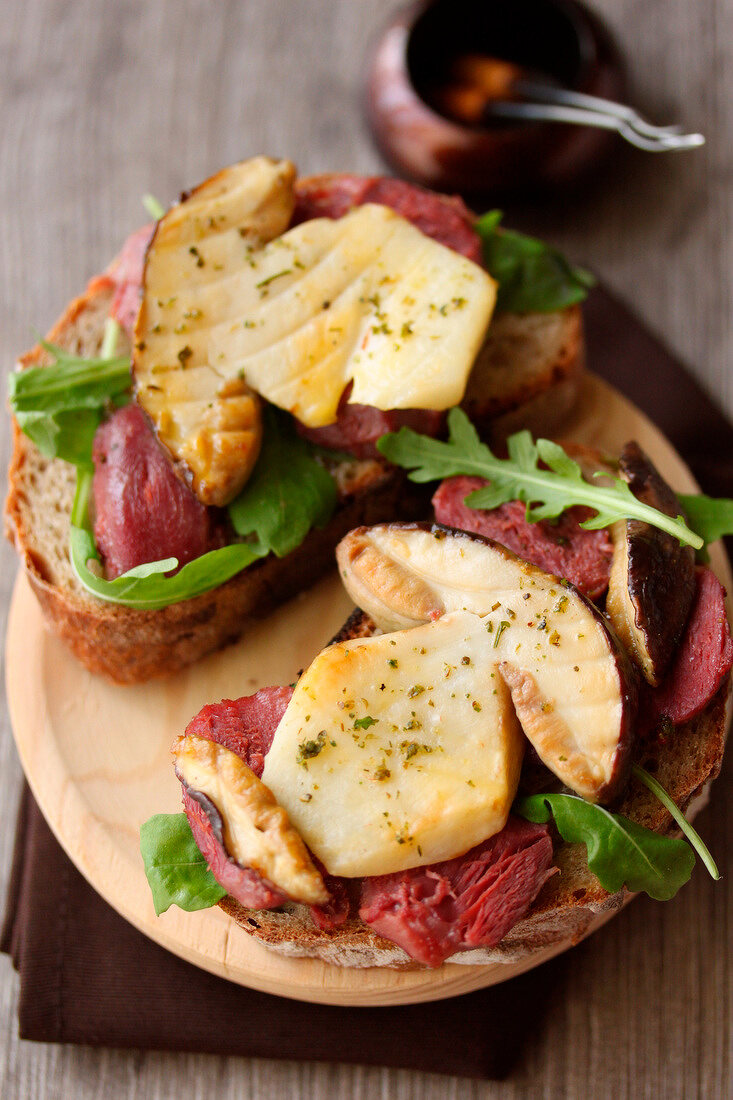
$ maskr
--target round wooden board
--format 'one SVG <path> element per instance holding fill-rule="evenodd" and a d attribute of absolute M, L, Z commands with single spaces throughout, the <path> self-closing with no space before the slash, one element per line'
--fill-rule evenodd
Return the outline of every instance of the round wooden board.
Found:
<path fill-rule="evenodd" d="M 44 626 L 40 610 L 24 576 L 18 577 L 9 618 L 6 667 L 9 708 L 19 754 L 35 798 L 63 848 L 94 888 L 122 915 L 150 938 L 196 965 L 254 989 L 307 1001 L 348 1005 L 387 1005 L 440 999 L 495 984 L 543 962 L 564 948 L 546 948 L 520 963 L 479 966 L 447 964 L 436 971 L 341 968 L 315 960 L 285 958 L 258 944 L 217 908 L 190 914 L 175 908 L 156 918 L 139 853 L 139 825 L 154 813 L 180 811 L 180 788 L 171 768 L 170 745 L 193 715 L 207 702 L 249 694 L 261 686 L 292 681 L 344 622 L 352 607 L 334 574 L 256 627 L 239 643 L 168 679 L 133 687 L 117 687 L 89 673 Z M 588 375 L 577 411 L 562 435 L 616 453 L 627 439 L 637 439 L 677 491 L 696 492 L 694 479 L 672 447 L 644 415 L 609 385 Z M 733 579 L 721 545 L 711 548 L 712 566 L 731 592 Z M 598 916 L 589 933 L 608 919 L 609 914 Z"/>

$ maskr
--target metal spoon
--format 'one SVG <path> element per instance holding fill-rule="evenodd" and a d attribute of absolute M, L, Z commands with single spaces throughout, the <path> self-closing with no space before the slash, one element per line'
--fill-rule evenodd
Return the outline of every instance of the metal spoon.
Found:
<path fill-rule="evenodd" d="M 642 119 L 643 131 L 638 127 L 636 119 L 630 121 L 626 111 L 637 114 L 620 104 L 611 104 L 615 108 L 621 108 L 623 114 L 618 111 L 596 110 L 550 102 L 539 103 L 500 100 L 487 102 L 483 112 L 484 117 L 499 117 L 524 120 L 552 121 L 591 126 L 615 131 L 631 144 L 646 151 L 656 152 L 689 149 L 701 146 L 706 142 L 701 133 L 683 134 L 678 132 L 678 128 L 653 127 Z M 612 102 L 600 100 L 605 104 Z"/>
<path fill-rule="evenodd" d="M 528 80 L 520 78 L 513 82 L 512 89 L 529 101 L 536 101 L 585 109 L 614 116 L 628 124 L 643 136 L 654 137 L 664 134 L 676 134 L 681 132 L 680 125 L 657 126 L 648 122 L 632 107 L 608 99 L 537 81 Z"/>

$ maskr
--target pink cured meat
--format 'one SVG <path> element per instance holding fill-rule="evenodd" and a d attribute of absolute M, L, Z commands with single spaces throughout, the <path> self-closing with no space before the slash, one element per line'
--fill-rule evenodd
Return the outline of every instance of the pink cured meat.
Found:
<path fill-rule="evenodd" d="M 525 505 L 518 501 L 509 502 L 491 510 L 474 509 L 465 504 L 465 496 L 489 483 L 482 478 L 461 476 L 443 480 L 432 500 L 437 522 L 485 536 L 505 546 L 519 557 L 536 565 L 545 571 L 569 581 L 590 598 L 598 598 L 608 587 L 613 550 L 608 530 L 588 531 L 580 527 L 580 522 L 592 514 L 587 508 L 575 507 L 564 512 L 556 523 L 546 522 L 528 523 L 525 517 Z"/>
<path fill-rule="evenodd" d="M 323 864 L 311 854 L 314 863 L 322 875 L 325 885 L 331 896 L 329 901 L 325 905 L 309 906 L 310 915 L 316 927 L 323 931 L 331 931 L 343 924 L 349 915 L 350 909 L 350 900 L 347 888 L 346 880 L 329 874 Z"/>
<path fill-rule="evenodd" d="M 306 180 L 296 185 L 296 205 L 293 224 L 319 217 L 339 218 L 355 206 L 372 203 L 388 206 L 427 235 L 478 264 L 482 263 L 481 242 L 473 226 L 473 216 L 459 196 L 444 196 L 398 179 L 386 177 L 367 178 L 348 174 L 333 174 L 312 181 Z"/>
<path fill-rule="evenodd" d="M 116 318 L 132 341 L 136 319 L 140 304 L 142 279 L 146 252 L 155 226 L 149 223 L 129 236 L 118 256 L 109 269 L 109 273 L 115 281 L 116 289 L 110 311 L 112 317 Z"/>
<path fill-rule="evenodd" d="M 181 566 L 206 552 L 212 545 L 211 523 L 207 509 L 197 499 L 190 488 L 177 476 L 169 457 L 159 445 L 143 412 L 136 404 L 130 404 L 116 411 L 96 432 L 93 448 L 94 473 L 93 486 L 95 541 L 104 558 L 108 578 L 112 579 L 138 565 L 175 556 Z"/>
<path fill-rule="evenodd" d="M 482 263 L 480 240 L 473 227 L 470 211 L 459 197 L 442 196 L 403 181 L 384 177 L 365 177 L 347 174 L 334 174 L 310 181 L 306 180 L 296 185 L 296 202 L 293 225 L 318 217 L 339 218 L 356 206 L 369 202 L 386 205 L 408 220 L 427 235 L 478 263 Z M 438 435 L 444 426 L 444 413 L 414 409 L 382 411 L 365 405 L 349 405 L 344 398 L 340 404 L 337 422 L 322 429 L 300 428 L 301 436 L 324 448 L 347 451 L 360 459 L 380 457 L 374 445 L 381 435 L 407 425 L 427 435 Z M 154 226 L 148 224 L 130 236 L 109 272 L 117 284 L 111 311 L 131 338 L 139 306 L 145 256 Z"/>
<path fill-rule="evenodd" d="M 319 446 L 330 449 L 347 451 L 359 459 L 376 458 L 381 457 L 375 445 L 377 440 L 386 433 L 396 431 L 404 425 L 427 435 L 435 436 L 441 432 L 445 421 L 445 413 L 441 411 L 413 409 L 383 411 L 370 406 L 347 403 L 348 389 L 340 401 L 337 421 L 325 427 L 314 429 L 297 424 L 298 432 L 302 437 Z"/>
<path fill-rule="evenodd" d="M 193 735 L 222 745 L 240 757 L 258 777 L 262 776 L 265 757 L 271 746 L 276 729 L 284 714 L 293 692 L 291 686 L 263 688 L 253 695 L 233 700 L 225 699 L 218 703 L 204 706 L 186 727 L 186 735 Z"/>
<path fill-rule="evenodd" d="M 414 958 L 429 965 L 437 965 L 455 951 L 497 942 L 524 914 L 551 871 L 552 845 L 547 828 L 511 817 L 503 831 L 462 857 L 400 874 L 365 879 L 361 886 L 361 917 L 381 934 L 398 943 Z M 190 722 L 185 732 L 212 740 L 234 751 L 260 776 L 277 727 L 292 695 L 291 687 L 270 687 L 259 690 L 255 695 L 205 706 Z M 267 909 L 281 904 L 288 898 L 251 868 L 242 867 L 226 853 L 218 812 L 206 798 L 184 788 L 184 807 L 198 846 L 221 885 L 245 907 Z M 346 920 L 351 909 L 347 881 L 327 874 L 320 862 L 315 859 L 331 897 L 326 905 L 309 907 L 314 924 L 321 930 L 332 931 Z"/>
<path fill-rule="evenodd" d="M 276 686 L 262 689 L 253 695 L 206 706 L 187 725 L 186 734 L 200 737 L 222 745 L 238 755 L 258 777 L 262 775 L 265 757 L 292 695 L 293 688 Z M 265 879 L 254 869 L 242 866 L 228 855 L 225 848 L 219 815 L 211 803 L 195 792 L 188 791 L 184 786 L 183 797 L 184 807 L 196 842 L 209 864 L 215 877 L 227 892 L 246 907 L 265 909 L 277 906 L 288 900 L 287 895 Z M 316 860 L 332 898 L 325 905 L 308 907 L 314 922 L 321 930 L 332 930 L 344 922 L 349 912 L 349 898 L 343 881 L 327 874 L 321 864 Z"/>
<path fill-rule="evenodd" d="M 369 177 L 344 173 L 335 173 L 297 181 L 295 187 L 296 200 L 292 223 L 296 225 L 315 218 L 326 217 L 334 219 L 341 217 L 354 207 L 363 203 L 363 196 L 372 181 Z"/>
<path fill-rule="evenodd" d="M 389 207 L 414 225 L 426 235 L 481 265 L 482 261 L 481 241 L 473 226 L 473 217 L 463 201 L 457 196 L 443 196 L 401 180 L 385 177 L 378 178 L 372 180 L 361 198 L 361 203 L 379 203 Z"/>
<path fill-rule="evenodd" d="M 214 805 L 198 792 L 189 791 L 182 783 L 184 809 L 197 845 L 217 881 L 227 892 L 245 907 L 256 909 L 271 909 L 288 900 L 286 895 L 252 868 L 242 866 L 228 855 L 224 845 L 221 819 Z"/>
<path fill-rule="evenodd" d="M 552 874 L 552 844 L 547 826 L 535 824 L 510 816 L 504 829 L 463 856 L 443 862 L 398 873 L 364 879 L 362 886 L 359 916 L 380 935 L 402 947 L 411 957 L 427 966 L 437 967 L 454 952 L 496 945 L 526 913 L 544 883 Z"/>
<path fill-rule="evenodd" d="M 384 177 L 368 178 L 338 174 L 298 185 L 294 223 L 317 217 L 339 218 L 356 206 L 372 202 L 389 206 L 428 236 L 481 264 L 481 242 L 474 229 L 470 212 L 460 198 L 439 195 L 403 181 Z M 380 457 L 374 443 L 383 435 L 406 426 L 432 437 L 441 433 L 446 415 L 441 412 L 414 409 L 382 411 L 372 407 L 348 403 L 348 390 L 341 399 L 336 423 L 317 429 L 299 428 L 300 435 L 325 448 L 348 451 L 360 459 Z"/>
<path fill-rule="evenodd" d="M 664 682 L 652 695 L 652 706 L 656 716 L 665 716 L 676 724 L 688 721 L 703 710 L 716 693 L 733 666 L 733 643 L 725 607 L 725 590 L 711 569 L 699 566 L 696 570 L 696 590 L 691 611 L 680 646 Z"/>

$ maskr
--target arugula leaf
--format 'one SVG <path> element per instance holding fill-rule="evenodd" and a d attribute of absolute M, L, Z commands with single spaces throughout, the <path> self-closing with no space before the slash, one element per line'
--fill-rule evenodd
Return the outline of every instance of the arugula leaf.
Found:
<path fill-rule="evenodd" d="M 102 418 L 101 410 L 84 408 L 58 412 L 51 416 L 41 412 L 22 413 L 16 410 L 14 414 L 20 428 L 33 442 L 43 454 L 51 458 L 59 458 L 75 466 L 91 467 L 92 463 L 91 456 L 94 437 Z"/>
<path fill-rule="evenodd" d="M 610 893 L 616 893 L 624 885 L 632 892 L 644 891 L 655 900 L 670 900 L 690 878 L 695 862 L 695 853 L 683 839 L 662 836 L 635 823 L 624 817 L 575 796 L 563 794 L 539 794 L 521 798 L 514 803 L 513 811 L 532 822 L 545 823 L 553 816 L 560 835 L 569 843 L 586 843 L 589 869 L 596 875 L 602 887 Z"/>
<path fill-rule="evenodd" d="M 71 517 L 70 538 L 70 557 L 73 570 L 82 585 L 90 592 L 105 601 L 142 610 L 158 609 L 199 595 L 221 585 L 263 555 L 262 550 L 244 543 L 234 543 L 209 552 L 188 563 L 174 577 L 165 575 L 177 567 L 179 561 L 174 557 L 140 565 L 113 580 L 105 580 L 88 567 L 89 560 L 99 560 L 88 512 L 88 504 L 92 480 L 91 470 L 79 469 L 77 476 L 77 488 Z"/>
<path fill-rule="evenodd" d="M 710 543 L 724 536 L 733 534 L 733 500 L 725 498 L 712 498 L 702 494 L 690 495 L 678 494 L 678 499 L 687 516 L 692 527 L 703 539 L 705 543 Z"/>
<path fill-rule="evenodd" d="M 623 480 L 617 479 L 609 486 L 592 485 L 584 480 L 580 467 L 560 446 L 546 439 L 533 440 L 528 430 L 516 433 L 507 439 L 508 459 L 500 459 L 482 442 L 466 414 L 460 408 L 452 408 L 448 415 L 449 440 L 442 441 L 421 435 L 406 427 L 378 439 L 377 448 L 392 463 L 410 470 L 409 478 L 419 483 L 460 475 L 476 475 L 490 480 L 491 484 L 468 495 L 466 501 L 471 507 L 491 509 L 502 503 L 517 499 L 526 502 L 528 522 L 555 518 L 572 505 L 586 505 L 598 514 L 582 522 L 581 527 L 593 530 L 607 526 L 619 519 L 639 518 L 669 533 L 683 543 L 700 549 L 704 541 L 688 527 L 681 515 L 673 518 L 639 501 Z M 538 468 L 541 460 L 550 470 Z"/>
<path fill-rule="evenodd" d="M 311 527 L 323 527 L 332 516 L 337 500 L 335 480 L 313 456 L 313 449 L 309 443 L 298 436 L 291 417 L 269 406 L 265 408 L 262 450 L 251 476 L 242 492 L 228 507 L 229 517 L 238 535 L 255 537 L 251 544 L 260 555 L 272 551 L 279 557 L 285 556 L 301 544 Z"/>
<path fill-rule="evenodd" d="M 140 849 L 157 916 L 161 915 L 173 904 L 189 912 L 211 907 L 227 894 L 216 880 L 197 846 L 185 813 L 156 814 L 140 827 Z"/>
<path fill-rule="evenodd" d="M 722 877 L 709 850 L 695 829 L 686 819 L 661 784 L 644 769 L 640 765 L 632 764 L 632 774 L 651 791 L 666 808 L 701 859 L 712 878 L 717 881 Z"/>
<path fill-rule="evenodd" d="M 165 214 L 165 208 L 155 196 L 149 193 L 145 193 L 142 198 L 142 204 L 148 214 L 156 221 L 162 219 Z"/>
<path fill-rule="evenodd" d="M 335 480 L 314 457 L 315 448 L 297 436 L 291 418 L 271 408 L 266 409 L 263 450 L 247 486 L 229 508 L 236 532 L 256 537 L 211 551 L 184 566 L 175 576 L 166 576 L 179 565 L 176 557 L 143 564 L 110 581 L 99 576 L 87 563 L 99 558 L 88 513 L 93 465 L 92 450 L 94 435 L 109 404 L 120 405 L 127 400 L 131 382 L 129 358 L 112 356 L 119 330 L 117 322 L 107 322 L 101 356 L 85 360 L 51 344 L 42 344 L 56 359 L 49 367 L 32 368 L 10 375 L 10 404 L 20 427 L 47 456 L 61 458 L 77 467 L 77 490 L 71 516 L 70 557 L 76 577 L 89 592 L 108 602 L 140 609 L 158 609 L 216 588 L 270 551 L 284 557 L 301 543 L 312 526 L 322 527 L 329 521 L 337 502 Z"/>
<path fill-rule="evenodd" d="M 552 312 L 582 301 L 596 281 L 590 273 L 569 263 L 559 251 L 539 240 L 516 232 L 499 228 L 502 212 L 495 209 L 482 216 L 474 226 L 481 239 L 485 266 L 499 284 L 496 306 L 496 311 L 527 312 Z"/>
<path fill-rule="evenodd" d="M 9 395 L 11 409 L 20 428 L 46 456 L 60 458 L 77 466 L 91 467 L 92 442 L 104 409 L 110 401 L 120 405 L 131 385 L 129 357 L 115 357 L 106 350 L 116 339 L 118 329 L 114 324 L 107 329 L 101 357 L 83 359 L 42 340 L 41 345 L 54 356 L 54 363 L 44 367 L 33 367 L 12 373 L 9 377 Z"/>

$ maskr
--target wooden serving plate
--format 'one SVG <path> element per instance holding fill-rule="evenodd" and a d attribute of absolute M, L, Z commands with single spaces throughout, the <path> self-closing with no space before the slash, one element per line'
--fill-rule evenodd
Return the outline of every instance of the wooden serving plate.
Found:
<path fill-rule="evenodd" d="M 311 591 L 290 602 L 235 645 L 170 678 L 134 687 L 117 687 L 89 673 L 44 626 L 39 607 L 23 575 L 17 579 L 9 617 L 6 669 L 9 708 L 19 754 L 34 796 L 64 850 L 101 896 L 134 926 L 160 944 L 198 966 L 254 989 L 307 1001 L 348 1005 L 393 1005 L 439 999 L 495 984 L 543 962 L 564 947 L 547 948 L 518 963 L 478 966 L 447 964 L 437 970 L 345 969 L 311 959 L 287 959 L 257 943 L 216 907 L 191 914 L 173 908 L 159 918 L 155 915 L 138 848 L 138 828 L 152 813 L 180 811 L 180 788 L 171 767 L 170 744 L 204 703 L 251 693 L 262 686 L 290 682 L 336 632 L 353 608 L 334 573 Z M 563 435 L 617 453 L 626 439 L 637 439 L 676 490 L 689 493 L 698 489 L 688 469 L 664 437 L 638 409 L 605 383 L 588 375 L 577 413 Z M 730 593 L 733 582 L 725 553 L 718 544 L 711 549 L 712 565 Z M 597 917 L 589 932 L 606 922 L 608 914 Z"/>

